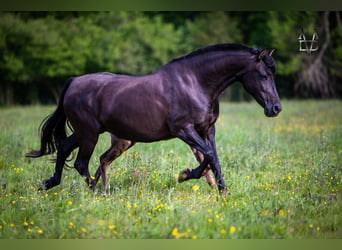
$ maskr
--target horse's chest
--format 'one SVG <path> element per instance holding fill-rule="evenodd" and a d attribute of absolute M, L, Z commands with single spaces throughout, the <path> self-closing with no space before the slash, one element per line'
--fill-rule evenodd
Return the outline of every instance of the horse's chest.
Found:
<path fill-rule="evenodd" d="M 212 111 L 210 110 L 204 113 L 203 113 L 201 117 L 197 117 L 200 118 L 194 124 L 197 130 L 201 130 L 205 131 L 215 123 L 217 119 L 217 115 Z"/>

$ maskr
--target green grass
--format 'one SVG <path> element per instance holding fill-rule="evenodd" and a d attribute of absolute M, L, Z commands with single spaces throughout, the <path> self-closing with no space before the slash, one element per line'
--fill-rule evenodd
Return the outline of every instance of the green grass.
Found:
<path fill-rule="evenodd" d="M 5 108 L 0 109 L 0 238 L 187 238 L 191 239 L 218 238 L 341 238 L 342 232 L 341 188 L 342 152 L 342 101 L 283 101 L 283 113 L 276 118 L 266 118 L 257 103 L 221 103 L 221 116 L 217 123 L 217 146 L 223 174 L 232 194 L 226 197 L 221 197 L 207 185 L 204 179 L 189 181 L 178 185 L 176 178 L 179 172 L 187 167 L 194 168 L 197 164 L 188 147 L 178 139 L 150 144 L 138 144 L 110 165 L 107 195 L 89 191 L 81 177 L 73 169 L 64 171 L 61 185 L 47 191 L 38 192 L 37 188 L 42 180 L 52 176 L 54 167 L 49 158 L 29 159 L 23 157 L 27 151 L 39 148 L 37 129 L 42 119 L 56 107 L 40 107 L 42 106 Z M 90 163 L 91 174 L 95 172 L 100 154 L 110 145 L 108 135 L 104 134 L 100 139 Z"/>

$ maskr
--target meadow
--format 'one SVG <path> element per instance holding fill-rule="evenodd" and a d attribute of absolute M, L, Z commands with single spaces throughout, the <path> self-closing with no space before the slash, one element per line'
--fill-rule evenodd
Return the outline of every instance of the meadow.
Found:
<path fill-rule="evenodd" d="M 24 238 L 65 239 L 85 238 L 108 239 L 260 239 L 310 239 L 341 238 L 342 232 L 341 186 L 342 168 L 342 104 L 341 100 L 321 101 L 282 101 L 283 110 L 277 118 L 265 118 L 262 108 L 255 103 L 221 103 L 221 111 L 217 126 L 217 147 L 224 179 L 232 194 L 228 196 L 221 196 L 206 183 L 204 178 L 177 184 L 178 173 L 186 167 L 192 168 L 197 167 L 197 162 L 187 146 L 177 139 L 149 144 L 138 144 L 125 153 L 110 166 L 106 193 L 101 192 L 100 182 L 95 192 L 90 191 L 83 180 L 74 169 L 64 169 L 61 185 L 47 191 L 38 191 L 39 183 L 53 174 L 54 168 L 49 156 L 36 159 L 26 159 L 25 155 L 29 150 L 39 148 L 38 127 L 43 118 L 54 110 L 55 106 L 40 106 L 0 108 L 0 239 Z M 90 172 L 94 173 L 99 163 L 99 156 L 109 146 L 109 135 L 102 134 L 90 163 Z"/>

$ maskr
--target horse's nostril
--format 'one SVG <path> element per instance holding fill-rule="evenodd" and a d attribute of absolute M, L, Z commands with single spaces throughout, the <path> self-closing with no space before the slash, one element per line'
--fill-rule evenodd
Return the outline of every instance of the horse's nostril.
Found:
<path fill-rule="evenodd" d="M 276 113 L 276 114 L 280 112 L 282 109 L 281 105 L 277 104 L 278 105 L 274 105 L 273 108 L 274 113 Z"/>

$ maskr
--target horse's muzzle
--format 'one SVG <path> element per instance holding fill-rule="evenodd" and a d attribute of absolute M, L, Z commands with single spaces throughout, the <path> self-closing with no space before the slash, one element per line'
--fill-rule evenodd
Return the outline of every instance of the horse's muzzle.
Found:
<path fill-rule="evenodd" d="M 264 112 L 267 117 L 275 117 L 282 111 L 282 107 L 280 103 L 272 105 L 268 105 L 264 108 Z"/>

